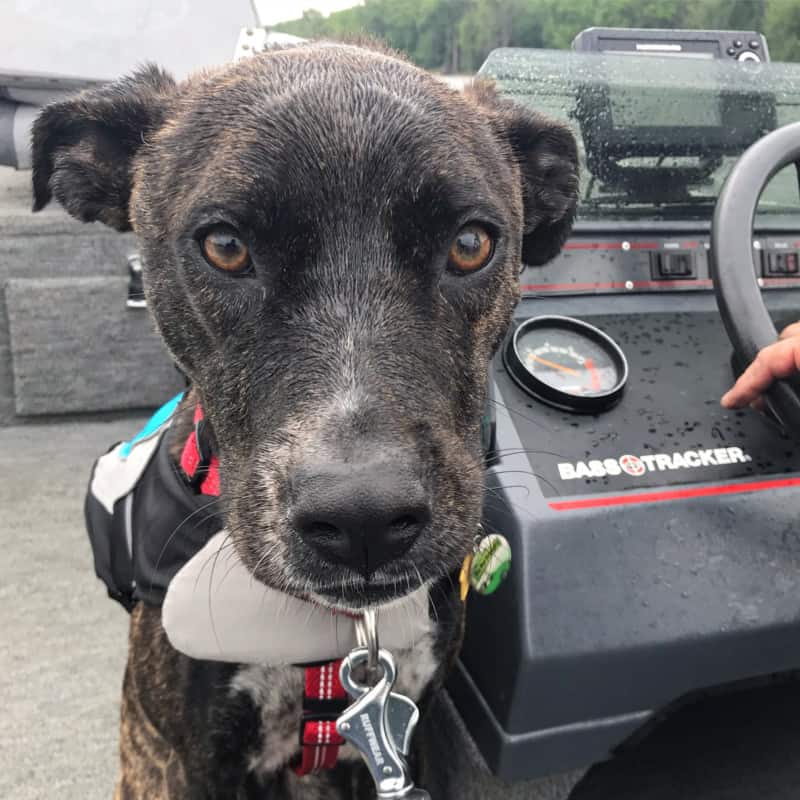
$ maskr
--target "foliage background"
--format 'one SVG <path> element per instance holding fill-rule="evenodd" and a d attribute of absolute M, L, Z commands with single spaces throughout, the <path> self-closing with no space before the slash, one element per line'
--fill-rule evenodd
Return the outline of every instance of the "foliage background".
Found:
<path fill-rule="evenodd" d="M 305 11 L 302 18 L 277 25 L 274 29 L 308 38 L 346 38 L 366 34 L 380 37 L 393 47 L 406 53 L 421 66 L 450 73 L 475 72 L 491 49 L 503 46 L 569 48 L 573 37 L 582 29 L 593 26 L 730 29 L 761 31 L 767 36 L 772 59 L 779 61 L 800 61 L 800 0 L 365 0 L 365 4 L 325 16 L 314 10 Z"/>

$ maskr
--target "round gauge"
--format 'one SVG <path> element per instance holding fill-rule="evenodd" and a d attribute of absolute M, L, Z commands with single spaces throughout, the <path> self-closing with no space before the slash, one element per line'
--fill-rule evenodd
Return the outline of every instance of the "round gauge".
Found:
<path fill-rule="evenodd" d="M 621 397 L 628 374 L 628 366 L 624 354 L 616 342 L 598 328 L 576 319 L 560 316 L 541 316 L 526 320 L 518 327 L 505 348 L 504 358 L 507 371 L 524 390 L 541 401 L 558 408 L 571 411 L 589 413 L 603 411 L 614 405 Z"/>

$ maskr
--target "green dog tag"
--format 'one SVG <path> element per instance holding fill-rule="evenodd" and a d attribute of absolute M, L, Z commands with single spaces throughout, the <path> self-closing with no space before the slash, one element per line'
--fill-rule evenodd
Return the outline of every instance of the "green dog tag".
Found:
<path fill-rule="evenodd" d="M 506 538 L 499 534 L 491 534 L 482 538 L 476 548 L 470 568 L 469 579 L 470 586 L 480 594 L 487 595 L 494 593 L 508 574 L 511 564 L 511 548 Z"/>

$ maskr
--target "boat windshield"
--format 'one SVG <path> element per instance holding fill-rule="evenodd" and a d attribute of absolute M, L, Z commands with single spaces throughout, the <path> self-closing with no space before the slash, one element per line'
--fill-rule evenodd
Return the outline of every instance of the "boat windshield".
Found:
<path fill-rule="evenodd" d="M 495 81 L 501 94 L 529 107 L 568 122 L 577 136 L 581 153 L 581 201 L 578 218 L 585 220 L 710 220 L 719 191 L 730 169 L 745 149 L 770 130 L 800 119 L 800 64 L 738 62 L 726 60 L 524 49 L 502 49 L 492 52 L 479 74 Z M 797 170 L 793 164 L 777 174 L 760 197 L 757 225 L 800 228 L 800 197 Z"/>

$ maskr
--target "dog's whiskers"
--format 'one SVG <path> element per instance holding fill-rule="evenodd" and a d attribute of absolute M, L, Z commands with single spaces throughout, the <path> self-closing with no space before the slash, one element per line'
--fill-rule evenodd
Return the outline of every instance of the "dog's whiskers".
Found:
<path fill-rule="evenodd" d="M 528 416 L 519 410 L 508 407 L 504 402 L 489 397 L 489 402 L 493 403 L 497 407 L 505 409 L 507 413 L 515 415 L 536 426 L 542 429 L 548 429 L 548 425 L 540 422 Z"/>
<path fill-rule="evenodd" d="M 174 538 L 184 525 L 194 518 L 197 515 L 205 511 L 210 507 L 219 504 L 222 499 L 216 498 L 204 505 L 196 509 L 186 516 L 175 528 L 165 542 L 161 549 L 157 558 L 153 574 L 157 574 L 161 561 Z M 152 579 L 149 587 L 151 591 L 154 585 Z"/>
<path fill-rule="evenodd" d="M 530 454 L 535 455 L 539 454 L 548 455 L 563 459 L 568 459 L 567 455 L 553 451 L 532 448 L 508 447 L 487 451 L 487 458 L 500 458 L 518 455 L 525 455 Z"/>
<path fill-rule="evenodd" d="M 196 590 L 201 576 L 206 567 L 222 550 L 234 544 L 230 531 L 227 531 L 220 545 L 214 553 L 208 555 L 198 571 L 198 574 L 195 581 L 195 592 Z"/>

